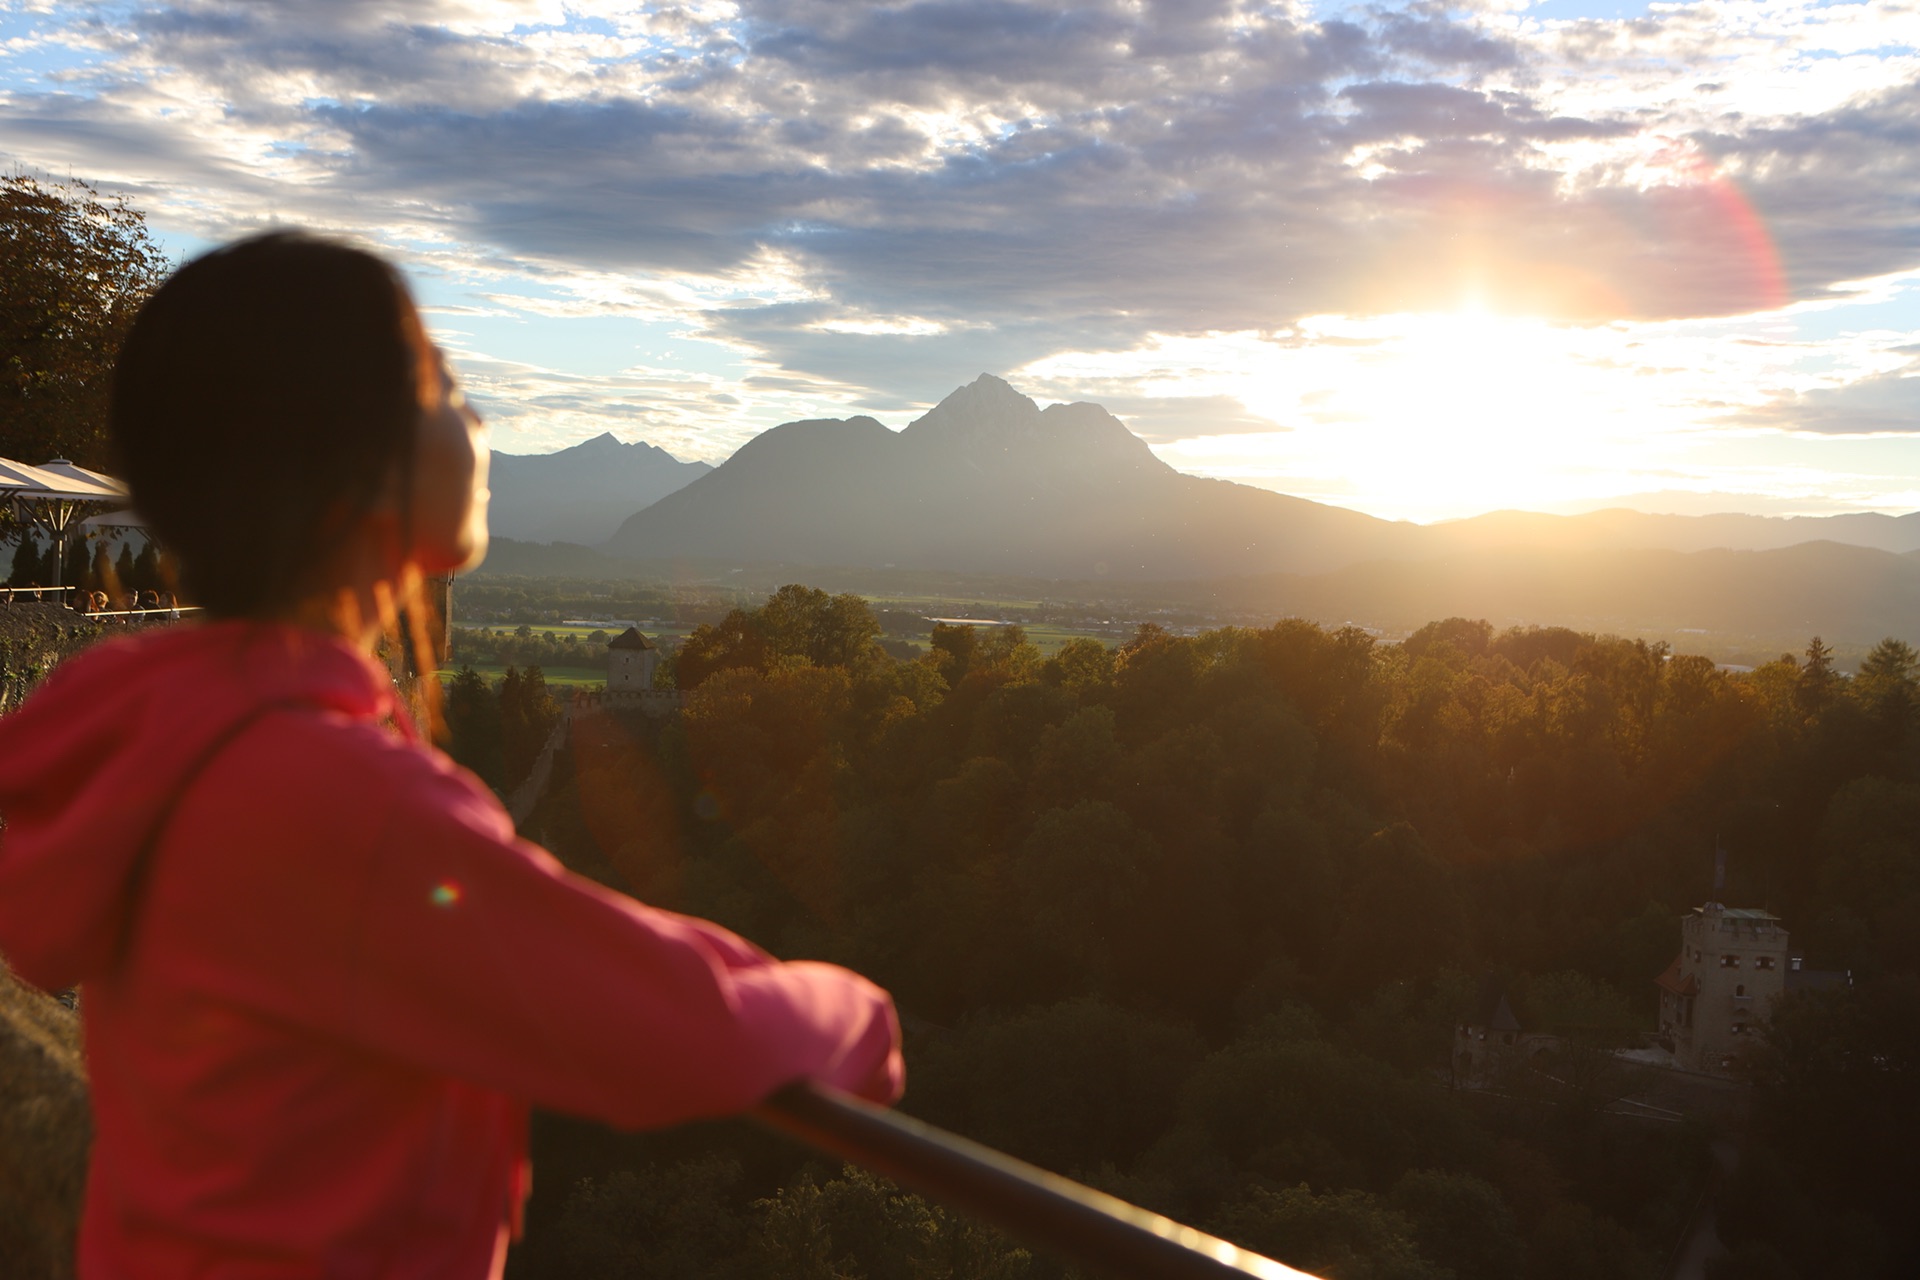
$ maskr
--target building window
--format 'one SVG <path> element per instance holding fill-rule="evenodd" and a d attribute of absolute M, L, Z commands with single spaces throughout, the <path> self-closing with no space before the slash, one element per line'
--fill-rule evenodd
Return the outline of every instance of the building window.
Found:
<path fill-rule="evenodd" d="M 1771 956 L 1761 956 L 1756 959 L 1756 968 L 1764 970 L 1772 970 L 1775 966 L 1775 958 Z"/>
<path fill-rule="evenodd" d="M 1736 985 L 1735 996 L 1738 997 L 1745 997 L 1746 991 L 1744 984 Z"/>
<path fill-rule="evenodd" d="M 1722 954 L 1719 958 L 1720 967 L 1725 968 L 1740 968 L 1739 956 L 1730 954 Z"/>

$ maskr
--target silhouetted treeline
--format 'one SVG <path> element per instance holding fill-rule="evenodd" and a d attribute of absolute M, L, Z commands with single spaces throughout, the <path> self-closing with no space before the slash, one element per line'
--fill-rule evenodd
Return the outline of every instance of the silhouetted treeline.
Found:
<path fill-rule="evenodd" d="M 4 587 L 48 587 L 54 585 L 57 566 L 60 585 L 107 592 L 116 597 L 125 592 L 166 591 L 175 590 L 173 577 L 152 540 L 145 541 L 137 553 L 130 538 L 116 542 L 109 537 L 75 534 L 68 539 L 65 564 L 56 566 L 60 552 L 51 537 L 43 541 L 37 531 L 15 531 L 11 566 Z"/>
<path fill-rule="evenodd" d="M 532 664 L 523 671 L 509 665 L 502 679 L 491 683 L 469 666 L 463 666 L 446 685 L 443 706 L 452 756 L 503 796 L 529 775 L 534 762 L 561 715 L 560 705 L 548 688 L 541 667 Z"/>
<path fill-rule="evenodd" d="M 1118 650 L 1079 640 L 1045 661 L 1017 630 L 937 627 L 925 658 L 889 659 L 858 599 L 792 587 L 694 633 L 675 662 L 688 702 L 677 720 L 608 714 L 580 721 L 531 831 L 573 865 L 662 905 L 712 916 L 781 953 L 847 962 L 893 989 L 909 1025 L 909 1111 L 1306 1267 L 1343 1278 L 1657 1276 L 1705 1181 L 1706 1127 L 1616 1119 L 1606 1107 L 1635 1083 L 1609 1049 L 1652 1025 L 1652 979 L 1677 950 L 1677 915 L 1707 897 L 1716 837 L 1732 852 L 1728 902 L 1774 909 L 1816 966 L 1854 970 L 1854 990 L 1789 1000 L 1761 1055 L 1756 1119 L 1722 1215 L 1739 1252 L 1721 1276 L 1892 1276 L 1913 1272 L 1916 1235 L 1901 1189 L 1919 1185 L 1920 1061 L 1920 756 L 1914 650 L 1888 640 L 1847 680 L 1820 642 L 1744 675 L 1644 642 L 1448 619 L 1393 645 L 1299 621 L 1178 638 L 1149 626 Z M 543 1181 L 515 1275 L 1058 1276 L 1061 1270 L 862 1174 L 809 1166 L 777 1141 L 734 1128 L 626 1139 L 548 1118 L 538 1130 Z M 1501 974 L 1525 1025 L 1568 1035 L 1494 1096 L 1449 1088 L 1448 1047 L 1484 972 Z"/>

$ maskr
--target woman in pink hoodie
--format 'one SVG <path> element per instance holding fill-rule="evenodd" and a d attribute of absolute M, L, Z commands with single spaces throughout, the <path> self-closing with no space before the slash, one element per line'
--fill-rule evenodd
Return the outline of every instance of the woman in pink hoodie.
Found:
<path fill-rule="evenodd" d="M 63 665 L 0 729 L 0 957 L 42 988 L 80 987 L 97 1127 L 77 1259 L 85 1277 L 478 1277 L 498 1275 L 527 1188 L 526 1109 L 535 1104 L 635 1129 L 741 1112 L 790 1080 L 811 1077 L 887 1102 L 903 1087 L 897 1025 L 885 992 L 834 965 L 779 962 L 718 926 L 656 910 L 573 876 L 521 839 L 492 793 L 416 736 L 373 647 L 423 577 L 474 563 L 485 549 L 486 444 L 395 271 L 366 253 L 301 234 L 271 234 L 219 250 L 182 267 L 141 312 L 119 361 L 110 424 L 138 510 L 178 558 L 186 589 L 211 619 L 104 643 Z"/>

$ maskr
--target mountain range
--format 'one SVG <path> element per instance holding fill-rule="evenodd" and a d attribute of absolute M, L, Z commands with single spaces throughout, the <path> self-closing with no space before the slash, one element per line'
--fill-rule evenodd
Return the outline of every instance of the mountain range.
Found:
<path fill-rule="evenodd" d="M 609 553 L 634 558 L 683 558 L 954 570 L 1077 579 L 1162 580 L 1282 571 L 1315 573 L 1352 562 L 1406 554 L 1419 528 L 1250 487 L 1186 475 L 1172 469 L 1105 409 L 1091 403 L 1055 404 L 1045 410 L 998 378 L 983 374 L 896 434 L 871 417 L 810 420 L 777 426 L 749 441 L 720 467 L 629 517 L 606 546 Z"/>
<path fill-rule="evenodd" d="M 1920 514 L 1780 518 L 1736 514 L 1696 517 L 1614 510 L 1569 517 L 1511 510 L 1421 527 L 1255 488 L 1176 472 L 1106 409 L 1088 402 L 1041 407 L 1001 379 L 984 374 L 896 433 L 869 416 L 789 422 L 754 437 L 718 467 L 678 462 L 662 451 L 603 437 L 550 456 L 506 458 L 495 485 L 495 531 L 510 539 L 596 543 L 615 562 L 690 562 L 718 566 L 918 570 L 1144 586 L 1167 598 L 1394 627 L 1454 614 L 1625 631 L 1708 629 L 1757 637 L 1843 635 L 1866 641 L 1911 630 L 1920 599 Z"/>
<path fill-rule="evenodd" d="M 705 462 L 681 462 L 662 449 L 643 443 L 623 443 L 609 432 L 571 447 L 546 455 L 493 454 L 489 481 L 492 492 L 489 514 L 490 529 L 498 536 L 528 542 L 564 542 L 595 546 L 607 540 L 629 515 L 714 469 Z"/>
<path fill-rule="evenodd" d="M 1488 551 L 1767 550 L 1823 540 L 1899 553 L 1920 550 L 1920 514 L 1780 518 L 1734 514 L 1694 517 L 1616 510 L 1573 516 L 1508 511 L 1426 526 L 1386 520 L 1249 486 L 1181 474 L 1162 461 L 1116 417 L 1090 402 L 1040 407 L 1002 380 L 983 373 L 897 433 L 867 416 L 787 423 L 753 438 L 718 468 L 629 516 L 605 546 L 609 553 L 630 558 L 940 569 L 1056 578 L 1149 581 L 1328 572 L 1354 565 Z"/>

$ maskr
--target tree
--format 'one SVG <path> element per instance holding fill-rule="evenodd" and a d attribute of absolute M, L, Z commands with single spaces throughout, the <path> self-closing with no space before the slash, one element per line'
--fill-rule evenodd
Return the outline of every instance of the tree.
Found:
<path fill-rule="evenodd" d="M 1920 1182 L 1920 1093 L 1912 1085 L 1920 1069 L 1920 977 L 1903 974 L 1836 989 L 1791 992 L 1776 1003 L 1755 1065 L 1754 1130 L 1723 1199 L 1720 1221 L 1724 1239 L 1737 1248 L 1758 1242 L 1778 1251 L 1799 1275 L 1811 1278 L 1912 1275 L 1920 1258 L 1920 1225 L 1913 1214 L 1911 1189 Z"/>
<path fill-rule="evenodd" d="M 718 671 L 733 669 L 765 670 L 768 647 L 756 623 L 754 611 L 734 608 L 718 624 L 700 624 L 682 643 L 673 656 L 675 687 L 692 690 Z"/>
<path fill-rule="evenodd" d="M 558 704 L 547 688 L 542 670 L 538 665 L 529 664 L 523 672 L 510 665 L 498 690 L 501 731 L 502 786 L 505 790 L 517 787 L 526 779 L 561 713 Z"/>
<path fill-rule="evenodd" d="M 975 628 L 969 625 L 953 625 L 936 621 L 931 629 L 929 657 L 950 686 L 957 684 L 971 668 L 978 645 Z"/>
<path fill-rule="evenodd" d="M 1193 1030 L 1091 997 L 1080 997 L 1050 1006 L 969 1019 L 955 1033 L 921 1045 L 913 1062 L 916 1113 L 1051 1170 L 1086 1175 L 1104 1163 L 1125 1168 L 1173 1122 L 1178 1091 L 1206 1054 L 1205 1042 Z"/>
<path fill-rule="evenodd" d="M 686 1162 L 619 1171 L 600 1179 L 586 1178 L 577 1183 L 565 1203 L 559 1237 L 569 1275 L 626 1278 L 630 1280 L 676 1280 L 686 1276 L 733 1277 L 753 1274 L 742 1265 L 742 1241 L 747 1229 L 746 1213 L 734 1194 L 743 1177 L 739 1162 L 711 1154 Z"/>
<path fill-rule="evenodd" d="M 5 585 L 16 587 L 51 585 L 56 554 L 51 542 L 43 549 L 36 534 L 25 533 L 16 545 L 11 569 Z"/>
<path fill-rule="evenodd" d="M 864 600 L 850 593 L 832 596 L 821 590 L 792 583 L 779 588 L 755 614 L 758 627 L 775 656 L 802 658 L 817 666 L 851 666 L 868 653 L 881 629 Z"/>
<path fill-rule="evenodd" d="M 133 562 L 131 581 L 135 589 L 143 591 L 151 590 L 157 592 L 168 590 L 165 572 L 162 568 L 156 542 L 149 538 Z"/>
<path fill-rule="evenodd" d="M 62 584 L 92 589 L 90 578 L 92 560 L 86 538 L 70 536 L 67 540 L 65 560 L 59 580 Z M 50 548 L 49 555 L 57 560 L 58 552 Z"/>
<path fill-rule="evenodd" d="M 1840 678 L 1834 667 L 1832 659 L 1833 650 L 1818 635 L 1811 639 L 1805 653 L 1806 663 L 1800 670 L 1794 699 L 1804 715 L 1810 719 L 1824 709 L 1833 698 Z"/>
<path fill-rule="evenodd" d="M 1903 728 L 1913 721 L 1916 708 L 1920 703 L 1920 688 L 1915 679 L 1920 670 L 1920 653 L 1904 641 L 1889 636 L 1878 643 L 1861 664 L 1849 691 L 1860 703 L 1876 713 L 1887 724 L 1897 729 Z"/>
<path fill-rule="evenodd" d="M 147 233 L 144 216 L 119 197 L 105 199 L 85 182 L 46 183 L 18 174 L 0 178 L 0 455 L 35 463 L 61 456 L 94 468 L 107 465 L 106 407 L 113 362 L 135 314 L 166 273 L 167 261 Z"/>
<path fill-rule="evenodd" d="M 1272 1257 L 1348 1280 L 1444 1280 L 1453 1273 L 1423 1258 L 1414 1238 L 1414 1225 L 1406 1216 L 1363 1190 L 1350 1190 L 1317 1195 L 1304 1183 L 1279 1190 L 1257 1187 L 1222 1214 L 1222 1233 Z"/>
<path fill-rule="evenodd" d="M 1098 640 L 1085 636 L 1069 639 L 1046 665 L 1045 676 L 1075 694 L 1082 696 L 1099 691 L 1111 682 L 1114 663 L 1113 651 Z"/>
<path fill-rule="evenodd" d="M 91 589 L 108 592 L 109 597 L 118 597 L 121 588 L 113 561 L 104 542 L 95 544 L 89 568 L 87 582 Z M 111 607 L 117 609 L 121 607 L 120 601 L 115 598 L 110 600 Z"/>
<path fill-rule="evenodd" d="M 677 688 L 692 689 L 720 670 L 744 669 L 766 672 L 784 664 L 852 668 L 871 653 L 880 628 L 864 600 L 848 593 L 833 597 L 817 589 L 791 584 L 781 587 L 758 609 L 732 609 L 718 624 L 704 624 L 694 630 L 680 646 L 673 667 Z"/>
<path fill-rule="evenodd" d="M 1031 1273 L 1032 1257 L 995 1233 L 944 1210 L 863 1169 L 846 1166 L 839 1176 L 821 1185 L 805 1174 L 774 1197 L 754 1203 L 757 1221 L 749 1244 L 750 1274 L 805 1280 L 863 1280 L 866 1276 L 918 1280 L 1016 1280 Z"/>
<path fill-rule="evenodd" d="M 1887 637 L 1878 643 L 1859 667 L 1859 677 L 1864 680 L 1913 681 L 1920 668 L 1920 654 L 1909 644 L 1894 637 Z"/>
<path fill-rule="evenodd" d="M 1461 1277 L 1474 1277 L 1478 1280 L 1517 1280 L 1523 1260 L 1523 1243 L 1512 1213 L 1493 1185 L 1471 1174 L 1428 1169 L 1410 1171 L 1395 1185 L 1390 1200 L 1392 1207 L 1410 1220 L 1421 1253 Z"/>
<path fill-rule="evenodd" d="M 471 770 L 490 786 L 499 789 L 502 784 L 502 727 L 499 701 L 485 679 L 470 666 L 463 666 L 449 685 L 444 705 L 444 716 L 448 734 L 448 750 L 455 760 Z"/>

